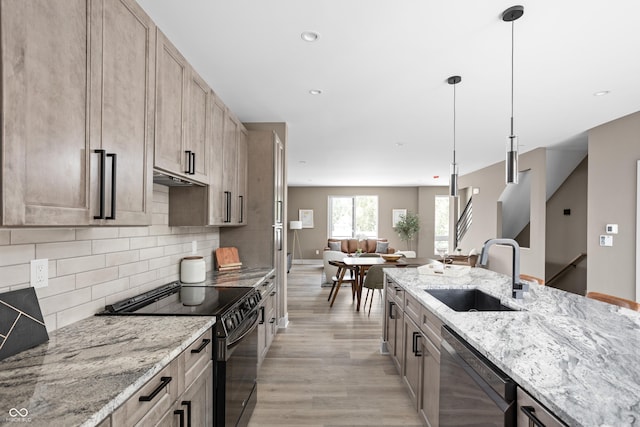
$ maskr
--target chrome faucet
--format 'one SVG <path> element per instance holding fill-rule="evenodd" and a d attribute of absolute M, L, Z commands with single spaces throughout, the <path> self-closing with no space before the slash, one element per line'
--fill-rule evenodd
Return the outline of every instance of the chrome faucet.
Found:
<path fill-rule="evenodd" d="M 523 292 L 529 291 L 529 284 L 520 282 L 520 248 L 518 244 L 515 240 L 506 238 L 496 238 L 494 239 L 490 239 L 485 242 L 483 246 L 479 260 L 479 266 L 486 267 L 488 260 L 488 252 L 490 247 L 495 244 L 500 244 L 512 246 L 512 297 L 518 299 L 523 299 Z"/>

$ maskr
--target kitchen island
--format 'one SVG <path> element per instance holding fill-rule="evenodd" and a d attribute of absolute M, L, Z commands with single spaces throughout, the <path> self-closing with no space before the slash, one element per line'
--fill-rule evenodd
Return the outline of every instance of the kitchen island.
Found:
<path fill-rule="evenodd" d="M 385 269 L 386 276 L 426 307 L 477 350 L 566 423 L 573 426 L 632 426 L 640 424 L 640 313 L 543 286 L 533 284 L 522 300 L 511 299 L 511 277 L 475 267 L 462 277 L 447 277 L 419 274 L 416 269 Z M 470 312 L 455 312 L 424 290 L 440 288 L 477 288 L 500 299 L 502 303 L 516 311 Z"/>

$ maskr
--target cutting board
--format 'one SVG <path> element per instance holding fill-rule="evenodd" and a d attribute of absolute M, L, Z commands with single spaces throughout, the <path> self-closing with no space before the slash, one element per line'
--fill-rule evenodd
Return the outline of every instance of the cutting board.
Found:
<path fill-rule="evenodd" d="M 223 247 L 215 250 L 216 258 L 216 262 L 219 269 L 229 269 L 232 267 L 240 268 L 242 264 L 239 259 L 238 251 L 236 247 Z"/>

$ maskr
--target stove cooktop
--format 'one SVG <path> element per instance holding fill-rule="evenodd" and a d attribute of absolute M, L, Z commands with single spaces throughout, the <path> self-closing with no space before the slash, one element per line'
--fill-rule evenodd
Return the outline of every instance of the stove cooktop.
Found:
<path fill-rule="evenodd" d="M 113 304 L 107 305 L 101 315 L 185 315 L 220 316 L 226 313 L 232 306 L 252 292 L 254 288 L 244 287 L 194 286 L 174 282 L 153 290 Z"/>

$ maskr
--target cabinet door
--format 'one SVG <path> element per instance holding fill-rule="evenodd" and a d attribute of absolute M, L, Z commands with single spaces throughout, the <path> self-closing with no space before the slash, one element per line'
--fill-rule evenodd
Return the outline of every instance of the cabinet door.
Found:
<path fill-rule="evenodd" d="M 273 290 L 269 295 L 268 300 L 268 309 L 267 313 L 268 324 L 266 334 L 266 347 L 265 356 L 269 349 L 277 332 L 277 324 L 276 307 L 277 291 Z"/>
<path fill-rule="evenodd" d="M 284 220 L 284 194 L 285 190 L 284 177 L 284 147 L 278 136 L 274 132 L 274 155 L 275 161 L 274 172 L 274 210 L 275 208 L 274 216 L 276 224 L 282 224 Z"/>
<path fill-rule="evenodd" d="M 224 128 L 225 124 L 225 105 L 218 97 L 212 94 L 211 99 L 210 119 L 212 132 L 212 141 L 210 155 L 209 194 L 209 225 L 224 225 L 226 209 L 226 199 L 223 187 L 223 157 L 224 151 L 223 146 L 225 134 Z"/>
<path fill-rule="evenodd" d="M 237 195 L 237 163 L 239 123 L 230 113 L 227 108 L 225 116 L 223 147 L 223 191 L 225 206 L 224 224 L 229 225 L 237 223 L 237 212 L 232 208 L 236 205 L 233 201 Z"/>
<path fill-rule="evenodd" d="M 409 316 L 404 315 L 404 347 L 403 358 L 402 375 L 405 385 L 407 385 L 410 396 L 417 408 L 420 379 L 421 364 L 422 362 L 421 342 L 422 335 L 419 329 Z"/>
<path fill-rule="evenodd" d="M 248 163 L 248 135 L 246 129 L 240 124 L 240 130 L 238 136 L 237 172 L 237 195 L 237 224 L 247 224 L 247 193 Z"/>
<path fill-rule="evenodd" d="M 398 373 L 402 373 L 403 359 L 403 350 L 404 346 L 403 339 L 403 322 L 404 314 L 398 306 L 396 301 L 393 297 L 390 292 L 387 291 L 387 331 L 389 352 L 393 362 L 397 369 Z"/>
<path fill-rule="evenodd" d="M 198 426 L 211 426 L 213 422 L 213 364 L 210 360 L 207 366 L 192 384 L 185 392 L 182 397 L 178 399 L 177 406 L 182 406 L 185 410 L 185 425 Z"/>
<path fill-rule="evenodd" d="M 41 2 L 17 0 L 3 0 L 0 7 L 1 55 L 0 65 L 2 106 L 1 110 L 2 172 L 2 225 L 80 225 L 89 223 L 90 150 L 89 135 L 90 120 L 98 119 L 89 115 L 89 93 L 91 45 L 89 41 L 89 13 L 87 0 L 52 0 Z"/>
<path fill-rule="evenodd" d="M 184 164 L 183 172 L 187 175 L 200 182 L 204 183 L 208 183 L 209 167 L 209 160 L 211 141 L 211 130 L 209 124 L 209 110 L 211 106 L 209 101 L 210 89 L 204 80 L 197 75 L 192 69 L 188 77 L 187 105 L 187 119 Z"/>
<path fill-rule="evenodd" d="M 184 137 L 187 75 L 189 71 L 187 62 L 161 31 L 157 29 L 156 72 L 156 105 L 154 159 L 154 166 L 173 174 L 184 176 L 183 166 L 185 155 L 182 149 Z"/>
<path fill-rule="evenodd" d="M 422 352 L 422 360 L 420 392 L 419 411 L 421 417 L 427 426 L 432 427 L 438 427 L 439 409 L 439 394 L 440 372 L 440 353 L 432 341 L 423 333 L 420 342 Z"/>
<path fill-rule="evenodd" d="M 101 122 L 92 125 L 91 143 L 93 149 L 102 149 L 117 156 L 112 164 L 107 164 L 108 169 L 107 178 L 115 173 L 115 190 L 109 178 L 103 185 L 96 179 L 91 188 L 96 208 L 92 209 L 92 216 L 98 215 L 99 205 L 98 197 L 100 184 L 105 186 L 105 215 L 116 217 L 108 224 L 148 225 L 151 221 L 153 122 L 154 103 L 155 37 L 155 27 L 152 21 L 133 0 L 103 1 L 91 10 L 95 17 L 92 21 L 95 36 L 91 40 L 99 43 L 94 50 L 101 53 L 92 71 L 92 100 L 95 104 L 94 117 L 101 117 Z M 98 161 L 99 156 L 92 154 L 92 163 Z M 116 207 L 115 215 L 109 208 L 112 204 Z M 110 200 L 115 196 L 115 204 Z"/>

